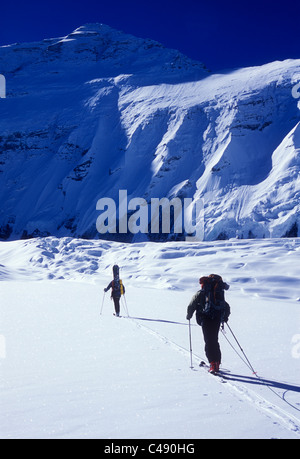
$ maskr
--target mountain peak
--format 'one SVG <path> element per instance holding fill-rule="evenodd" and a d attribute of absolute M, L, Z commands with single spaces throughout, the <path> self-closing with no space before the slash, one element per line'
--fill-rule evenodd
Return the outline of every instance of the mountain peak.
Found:
<path fill-rule="evenodd" d="M 79 27 L 74 30 L 71 34 L 72 35 L 85 35 L 104 34 L 122 34 L 122 32 L 107 25 L 102 23 L 86 23 Z"/>
<path fill-rule="evenodd" d="M 123 74 L 144 75 L 148 84 L 162 82 L 187 81 L 200 79 L 209 74 L 202 63 L 192 60 L 178 51 L 166 48 L 161 44 L 153 40 L 140 38 L 122 32 L 102 23 L 88 23 L 79 27 L 69 34 L 63 37 L 45 39 L 39 42 L 20 44 L 19 43 L 5 47 L 0 47 L 0 73 L 5 74 L 22 75 L 26 72 L 38 78 L 47 66 L 47 72 L 54 74 L 65 72 L 71 73 L 75 71 L 78 77 L 81 73 L 86 79 L 86 71 L 92 71 L 91 78 L 108 77 L 115 77 Z"/>

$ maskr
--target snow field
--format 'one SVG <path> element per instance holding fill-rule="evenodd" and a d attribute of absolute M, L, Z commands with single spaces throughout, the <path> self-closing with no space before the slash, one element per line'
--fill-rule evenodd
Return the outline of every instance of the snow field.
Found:
<path fill-rule="evenodd" d="M 299 333 L 299 282 L 297 276 L 300 240 L 225 241 L 213 243 L 191 244 L 181 243 L 128 245 L 97 241 L 48 238 L 0 244 L 1 267 L 1 294 L 2 298 L 0 335 L 5 338 L 6 356 L 0 359 L 0 397 L 1 401 L 0 438 L 156 438 L 185 439 L 212 438 L 300 438 L 300 418 L 299 356 L 293 349 L 293 337 Z M 205 359 L 201 329 L 192 320 L 193 369 L 190 368 L 190 359 L 186 307 L 197 287 L 200 275 L 217 271 L 232 285 L 227 295 L 232 312 L 229 322 L 260 379 L 254 376 L 221 334 L 220 339 L 223 356 L 222 368 L 230 370 L 225 383 L 198 367 L 199 360 Z M 111 266 L 118 260 L 126 288 L 126 299 L 130 317 L 117 318 L 113 316 L 113 305 L 106 293 L 102 313 L 103 289 L 111 279 Z M 230 331 L 225 329 L 227 338 L 234 344 Z M 127 315 L 122 302 L 122 314 Z"/>

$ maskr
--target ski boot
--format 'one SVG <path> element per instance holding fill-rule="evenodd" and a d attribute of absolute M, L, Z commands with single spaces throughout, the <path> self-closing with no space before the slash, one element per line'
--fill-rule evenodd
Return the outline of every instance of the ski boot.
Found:
<path fill-rule="evenodd" d="M 219 369 L 220 363 L 216 361 L 212 361 L 214 362 L 210 362 L 210 367 L 209 372 L 213 374 L 217 374 L 219 371 Z"/>

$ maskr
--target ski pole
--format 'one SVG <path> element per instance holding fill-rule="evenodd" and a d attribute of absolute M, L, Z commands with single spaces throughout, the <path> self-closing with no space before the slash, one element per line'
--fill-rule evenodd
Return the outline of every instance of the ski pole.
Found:
<path fill-rule="evenodd" d="M 125 294 L 123 295 L 125 307 L 127 315 L 128 318 L 129 316 L 129 315 L 126 299 Z"/>
<path fill-rule="evenodd" d="M 254 372 L 252 373 L 256 375 L 257 373 L 254 369 L 247 357 L 240 344 L 237 339 L 228 323 L 226 323 L 233 337 L 238 345 L 246 360 L 249 366 L 249 368 Z"/>
<path fill-rule="evenodd" d="M 190 319 L 189 322 L 189 338 L 190 354 L 190 360 L 191 364 L 190 368 L 193 369 L 192 351 L 192 341 L 191 326 Z"/>
<path fill-rule="evenodd" d="M 100 314 L 101 315 L 102 315 L 103 307 L 104 303 L 105 295 L 106 292 L 104 291 L 102 303 Z"/>

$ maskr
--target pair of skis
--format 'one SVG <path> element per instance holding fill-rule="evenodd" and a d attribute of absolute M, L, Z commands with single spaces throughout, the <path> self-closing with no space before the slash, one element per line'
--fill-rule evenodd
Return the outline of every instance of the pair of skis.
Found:
<path fill-rule="evenodd" d="M 207 363 L 203 361 L 201 361 L 199 365 L 199 367 L 201 367 L 207 369 L 210 374 L 217 376 L 221 376 L 221 375 L 223 376 L 221 371 L 220 370 L 218 371 L 212 371 Z"/>
<path fill-rule="evenodd" d="M 223 371 L 222 370 L 216 371 L 212 371 L 211 372 L 210 367 L 206 362 L 202 361 L 201 361 L 199 365 L 199 367 L 204 369 L 207 370 L 208 373 L 214 376 L 215 376 L 219 377 L 221 382 L 224 383 L 226 383 L 226 376 L 225 376 Z"/>

